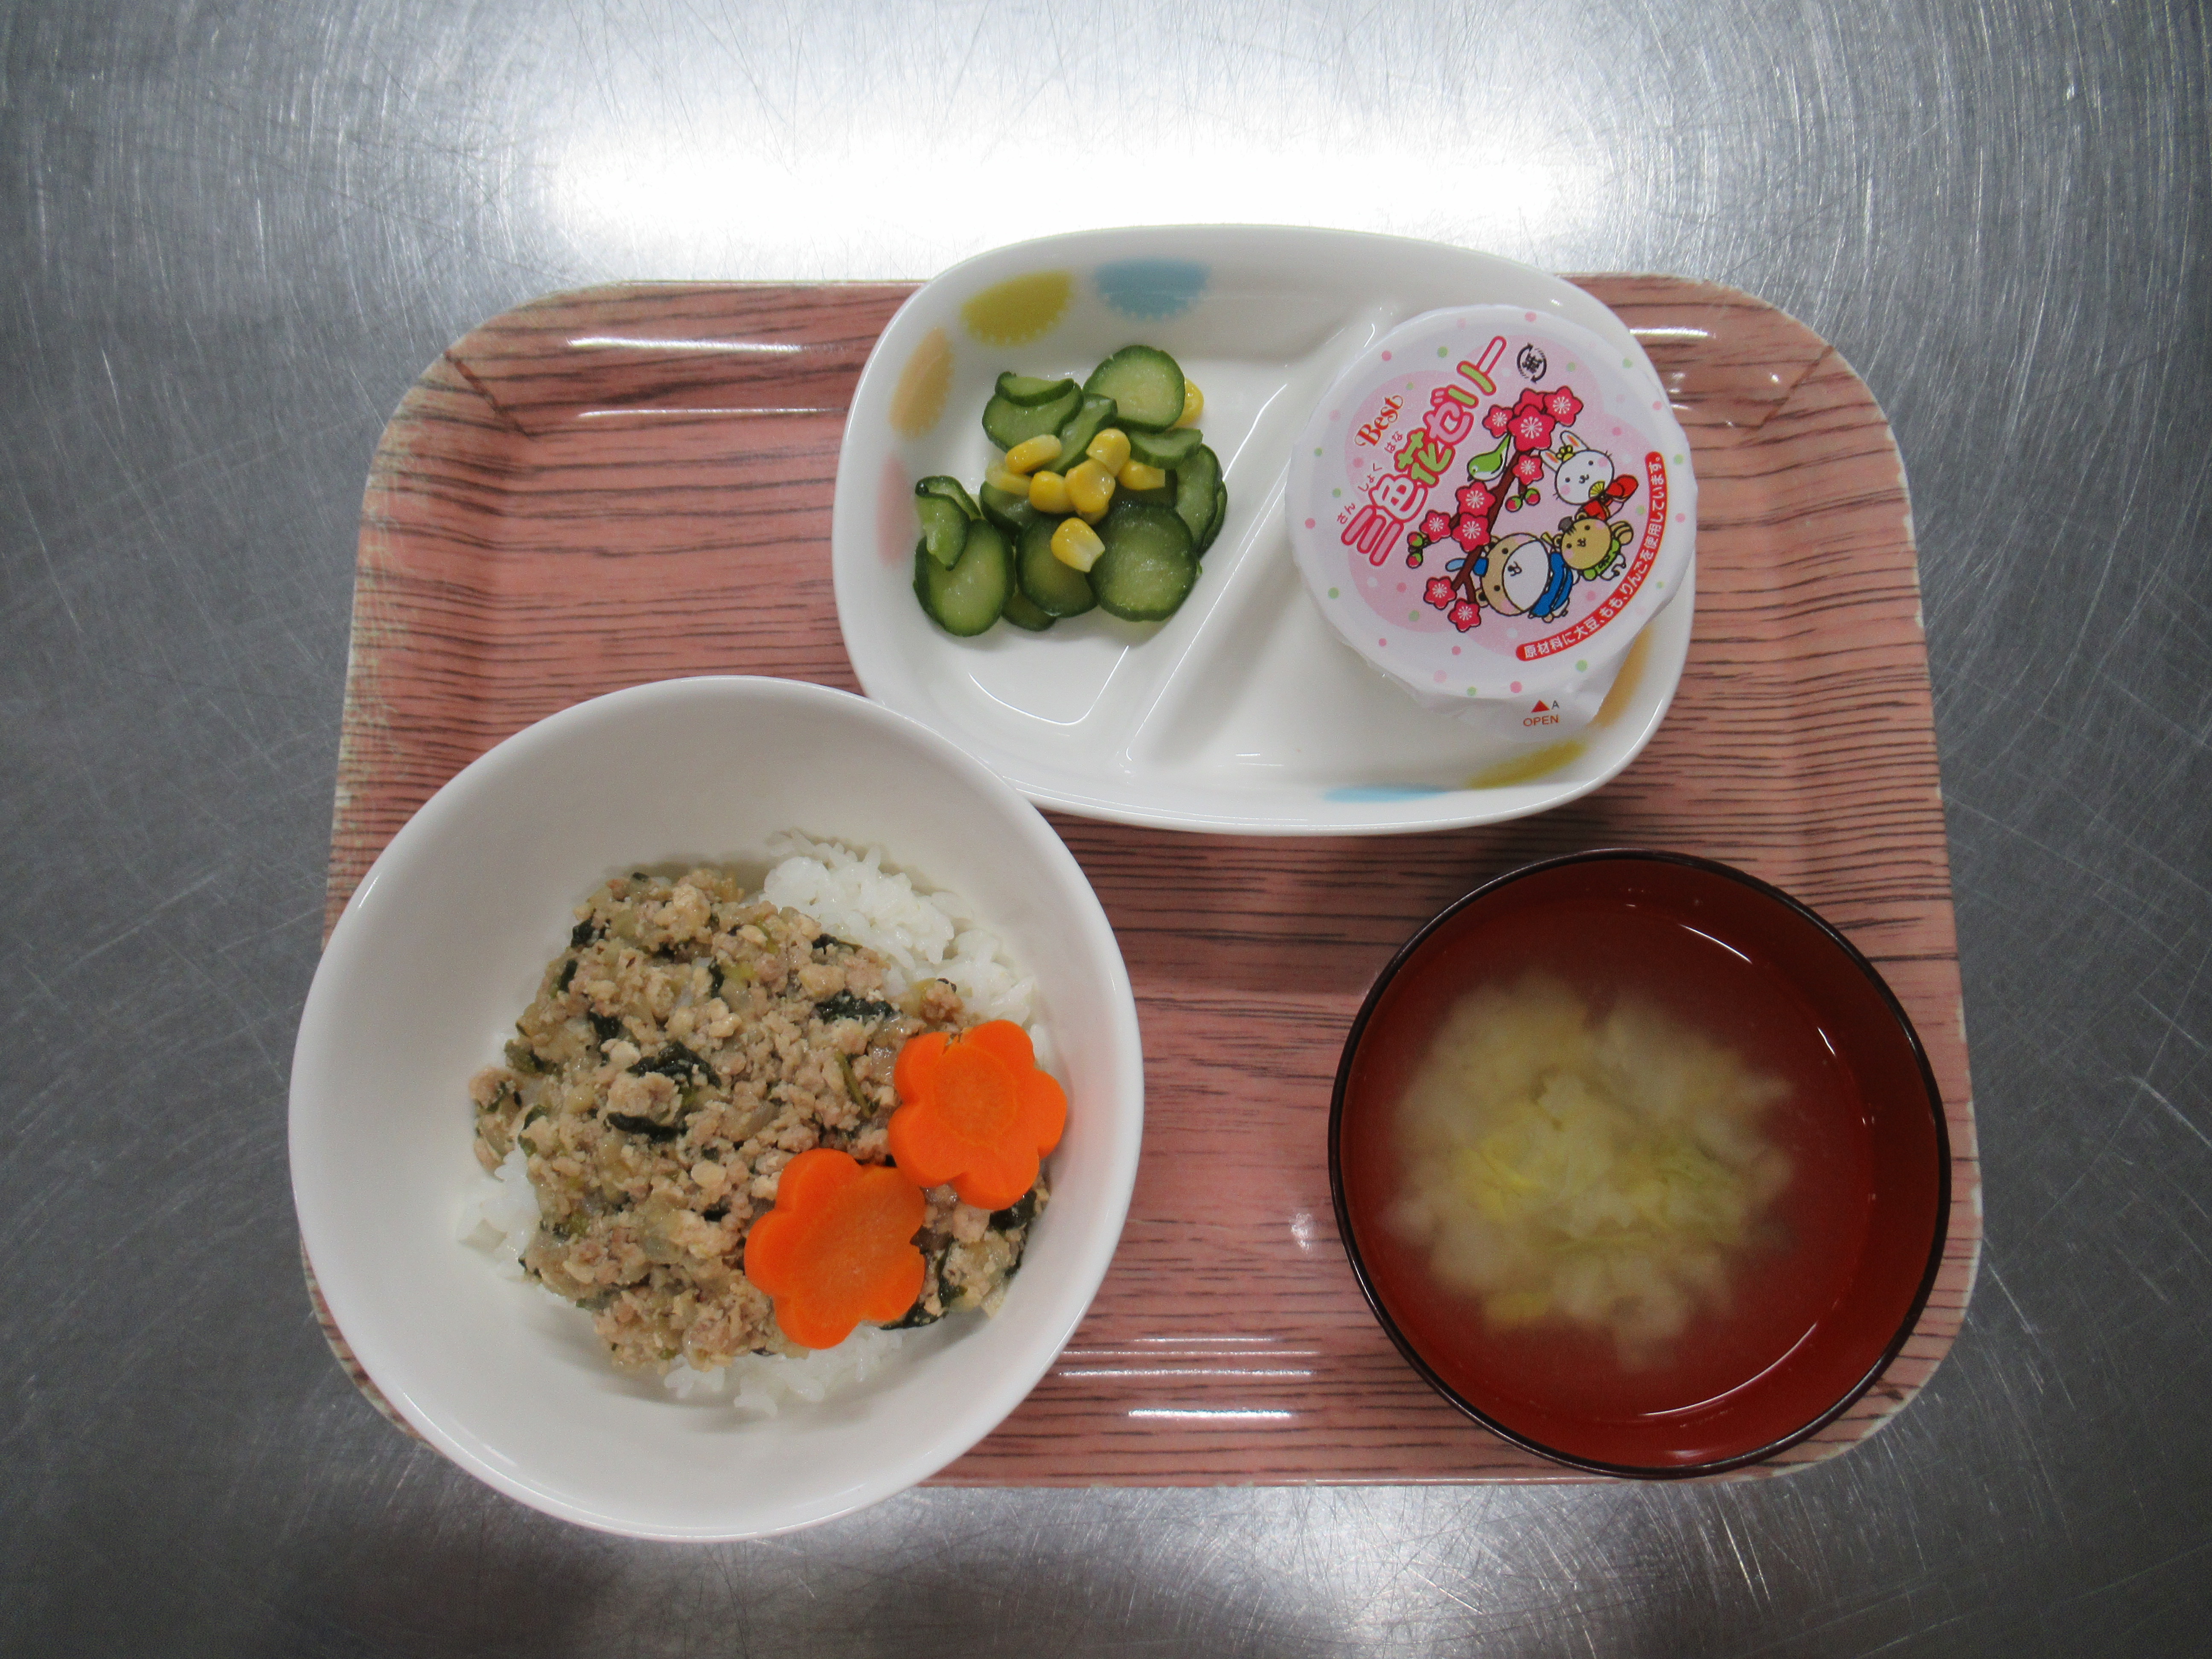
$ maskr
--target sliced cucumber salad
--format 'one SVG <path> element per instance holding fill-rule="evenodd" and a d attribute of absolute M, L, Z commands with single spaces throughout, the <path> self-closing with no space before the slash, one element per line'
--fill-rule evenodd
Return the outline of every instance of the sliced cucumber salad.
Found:
<path fill-rule="evenodd" d="M 1096 609 L 1127 621 L 1157 622 L 1173 615 L 1196 583 L 1202 556 L 1218 534 L 1229 504 L 1220 463 L 1196 424 L 1205 400 L 1170 355 L 1151 345 L 1131 344 L 1101 362 L 1085 380 L 1001 373 L 981 416 L 984 430 L 1002 453 L 974 493 L 950 476 L 927 477 L 915 487 L 921 534 L 915 553 L 914 588 L 923 611 L 951 635 L 973 637 L 1000 620 L 1036 633 Z"/>

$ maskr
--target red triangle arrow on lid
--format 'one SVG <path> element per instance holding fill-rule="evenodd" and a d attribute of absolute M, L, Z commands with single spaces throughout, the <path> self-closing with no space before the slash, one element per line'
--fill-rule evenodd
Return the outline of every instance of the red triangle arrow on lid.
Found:
<path fill-rule="evenodd" d="M 1532 713 L 1539 713 L 1548 712 L 1547 704 L 1540 700 L 1534 707 Z"/>

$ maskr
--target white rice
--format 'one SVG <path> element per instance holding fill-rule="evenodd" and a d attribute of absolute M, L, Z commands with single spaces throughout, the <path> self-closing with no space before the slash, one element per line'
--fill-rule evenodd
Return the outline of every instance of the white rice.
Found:
<path fill-rule="evenodd" d="M 519 1260 L 539 1226 L 540 1214 L 538 1199 L 527 1176 L 527 1156 L 519 1146 L 508 1153 L 495 1173 L 477 1182 L 464 1201 L 457 1224 L 457 1236 L 462 1243 L 477 1246 L 491 1255 L 500 1276 L 515 1281 L 527 1277 Z"/>
<path fill-rule="evenodd" d="M 794 831 L 771 836 L 768 849 L 777 860 L 762 885 L 770 902 L 802 912 L 837 938 L 877 951 L 890 963 L 886 988 L 896 996 L 922 978 L 939 978 L 956 987 L 969 1010 L 986 1019 L 1008 1018 L 1028 1028 L 1041 1066 L 1054 1066 L 1047 1033 L 1030 1021 L 1035 981 L 1015 969 L 996 936 L 980 927 L 966 902 L 951 892 L 918 890 L 908 875 L 884 869 L 880 848 L 859 853 L 836 841 L 817 841 Z M 749 1414 L 773 1418 L 784 1402 L 817 1403 L 848 1393 L 889 1364 L 911 1333 L 861 1325 L 842 1345 L 798 1357 L 743 1355 L 723 1371 L 698 1371 L 679 1359 L 661 1381 L 678 1399 L 707 1401 L 730 1391 L 730 1406 Z M 501 1278 L 526 1279 L 519 1258 L 538 1226 L 538 1206 L 524 1152 L 518 1148 L 465 1200 L 457 1222 L 457 1237 L 490 1256 Z"/>
<path fill-rule="evenodd" d="M 953 984 L 969 1009 L 985 1018 L 1030 1023 L 1034 979 L 1017 974 L 996 937 L 979 927 L 965 902 L 950 892 L 918 892 L 908 875 L 884 871 L 879 848 L 858 854 L 836 842 L 817 842 L 793 831 L 771 837 L 769 850 L 781 860 L 766 877 L 763 890 L 770 902 L 800 910 L 839 938 L 874 949 L 894 968 L 893 996 L 921 978 L 936 977 Z"/>
<path fill-rule="evenodd" d="M 842 1396 L 881 1370 L 893 1359 L 911 1333 L 863 1325 L 835 1348 L 814 1351 L 800 1358 L 756 1355 L 740 1356 L 723 1370 L 698 1371 L 680 1359 L 663 1378 L 664 1385 L 683 1400 L 710 1400 L 730 1390 L 730 1405 L 739 1412 L 774 1418 L 786 1401 L 811 1404 Z"/>

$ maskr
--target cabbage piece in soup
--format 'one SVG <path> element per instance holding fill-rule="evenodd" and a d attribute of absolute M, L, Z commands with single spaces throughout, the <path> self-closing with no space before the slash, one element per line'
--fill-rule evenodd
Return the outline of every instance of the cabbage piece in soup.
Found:
<path fill-rule="evenodd" d="M 1750 1070 L 1735 1052 L 1650 1005 L 1625 996 L 1601 1012 L 1561 981 L 1536 975 L 1470 992 L 1450 1010 L 1401 1104 L 1397 1131 L 1406 1179 L 1388 1223 L 1407 1243 L 1425 1249 L 1437 1284 L 1475 1298 L 1493 1328 L 1559 1320 L 1611 1334 L 1626 1367 L 1653 1364 L 1700 1309 L 1725 1310 L 1735 1276 L 1776 1230 L 1768 1211 L 1791 1180 L 1790 1161 L 1762 1133 L 1762 1122 L 1789 1091 L 1783 1083 Z"/>

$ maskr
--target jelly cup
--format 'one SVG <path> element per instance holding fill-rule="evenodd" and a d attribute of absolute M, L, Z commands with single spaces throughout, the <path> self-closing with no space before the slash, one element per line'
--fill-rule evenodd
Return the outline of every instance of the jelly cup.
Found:
<path fill-rule="evenodd" d="M 1310 593 L 1345 643 L 1421 706 L 1450 712 L 1507 739 L 1535 743 L 1569 736 L 1595 717 L 1638 633 L 1686 588 L 1693 571 L 1697 492 L 1686 441 L 1649 362 L 1564 319 L 1509 305 L 1480 305 L 1431 311 L 1404 322 L 1358 356 L 1317 405 L 1293 454 L 1287 495 L 1293 551 Z"/>

